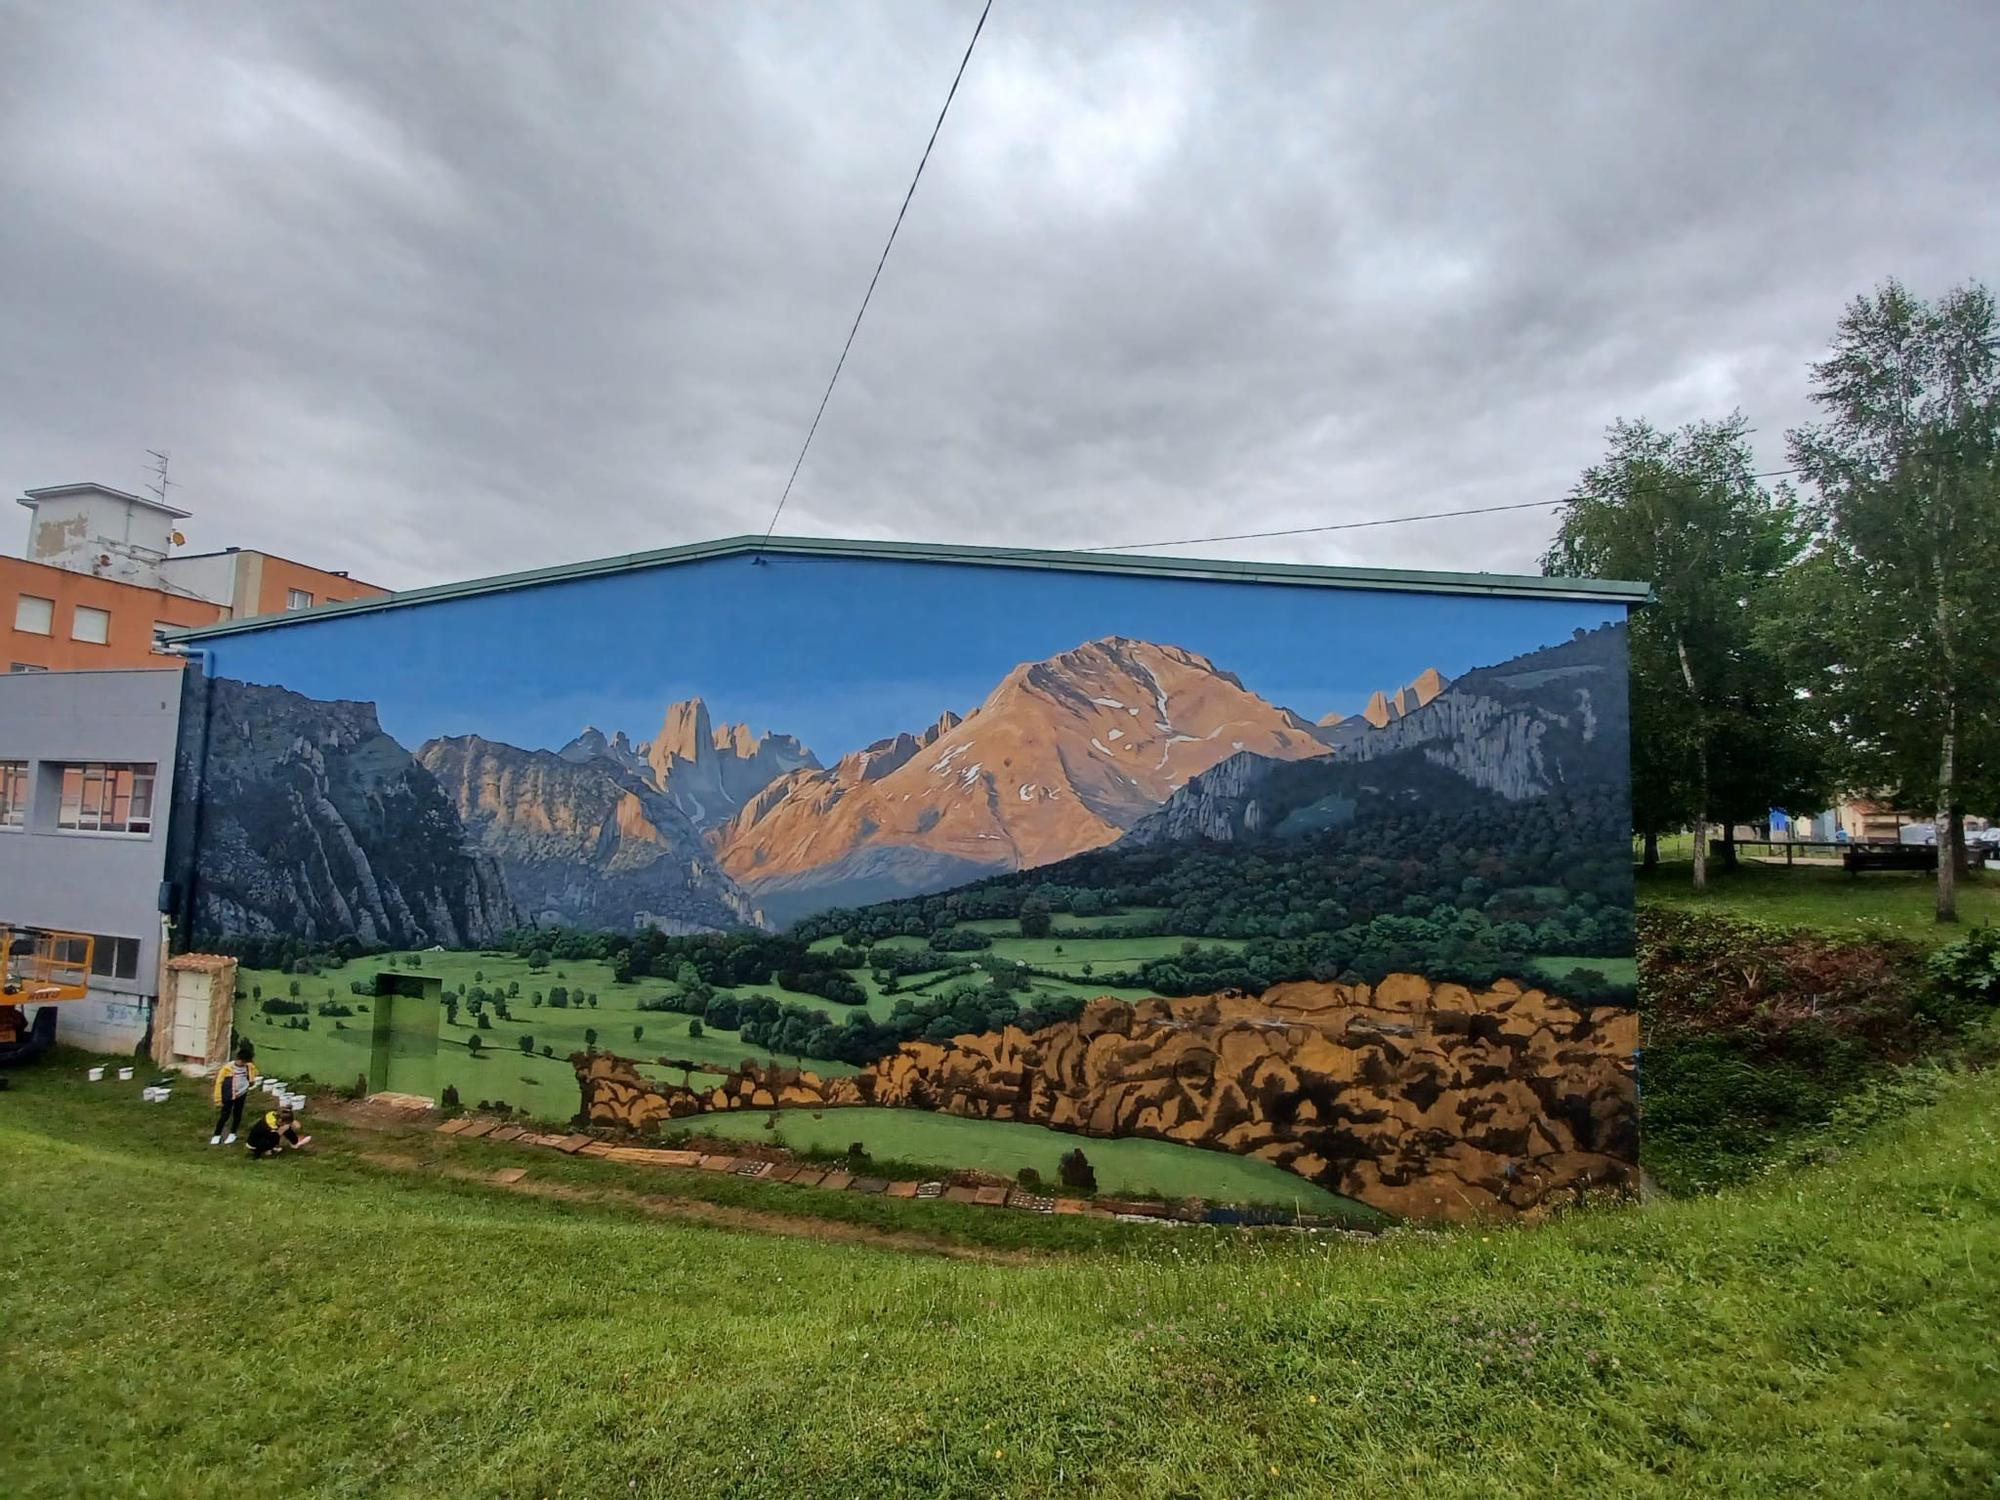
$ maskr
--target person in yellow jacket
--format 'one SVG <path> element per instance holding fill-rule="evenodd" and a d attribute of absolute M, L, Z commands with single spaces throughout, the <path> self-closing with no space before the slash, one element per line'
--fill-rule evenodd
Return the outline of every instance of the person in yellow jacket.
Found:
<path fill-rule="evenodd" d="M 218 1070 L 213 1096 L 219 1110 L 210 1145 L 234 1144 L 242 1124 L 245 1102 L 259 1074 L 254 1062 L 254 1045 L 245 1039 L 238 1047 L 235 1060 Z"/>

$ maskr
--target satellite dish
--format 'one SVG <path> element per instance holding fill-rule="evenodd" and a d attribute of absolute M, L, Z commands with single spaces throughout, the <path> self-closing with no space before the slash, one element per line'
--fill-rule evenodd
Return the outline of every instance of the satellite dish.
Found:
<path fill-rule="evenodd" d="M 186 540 L 183 534 L 178 531 L 173 531 L 170 535 L 171 544 L 175 546 L 186 545 Z"/>

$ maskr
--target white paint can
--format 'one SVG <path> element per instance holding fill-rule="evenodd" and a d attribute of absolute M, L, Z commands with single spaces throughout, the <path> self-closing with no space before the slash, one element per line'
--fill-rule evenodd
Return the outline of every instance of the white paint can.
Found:
<path fill-rule="evenodd" d="M 134 1071 L 132 1067 L 120 1067 L 118 1070 L 118 1077 L 119 1081 L 131 1081 Z"/>
<path fill-rule="evenodd" d="M 88 1069 L 88 1080 L 92 1082 L 102 1081 L 106 1069 L 102 1066 L 93 1066 Z"/>

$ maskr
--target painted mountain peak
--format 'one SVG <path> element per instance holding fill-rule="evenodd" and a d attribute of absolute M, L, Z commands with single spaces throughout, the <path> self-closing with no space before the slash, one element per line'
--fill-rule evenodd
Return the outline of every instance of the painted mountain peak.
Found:
<path fill-rule="evenodd" d="M 1159 805 L 1191 777 L 1239 750 L 1283 760 L 1323 755 L 1327 749 L 1300 717 L 1263 699 L 1202 655 L 1174 646 L 1109 636 L 1012 669 L 964 721 L 946 715 L 922 735 L 891 736 L 823 771 L 796 772 L 764 789 L 733 821 L 713 834 L 723 867 L 777 919 L 832 904 L 846 905 L 939 889 L 986 874 L 1038 866 L 1109 843 Z"/>
<path fill-rule="evenodd" d="M 216 678 L 210 685 L 210 726 L 201 774 L 205 814 L 194 920 L 204 932 L 287 933 L 328 943 L 349 934 L 367 943 L 401 947 L 462 946 L 488 943 L 519 920 L 500 869 L 491 857 L 469 845 L 452 805 L 428 770 L 381 728 L 373 703 L 316 700 L 285 689 Z"/>
<path fill-rule="evenodd" d="M 1443 692 L 1450 682 L 1436 667 L 1425 670 L 1403 687 L 1387 694 L 1377 689 L 1358 715 L 1348 715 L 1333 711 L 1318 721 L 1319 728 L 1335 729 L 1345 725 L 1356 728 L 1358 722 L 1378 729 L 1425 706 Z"/>
<path fill-rule="evenodd" d="M 639 921 L 674 933 L 761 924 L 754 902 L 718 867 L 699 831 L 675 802 L 648 780 L 646 764 L 611 742 L 597 755 L 583 755 L 584 735 L 560 752 L 521 749 L 470 735 L 430 740 L 416 754 L 444 792 L 469 836 L 497 863 L 515 901 L 531 919 L 624 929 Z"/>
<path fill-rule="evenodd" d="M 700 828 L 710 828 L 727 821 L 764 787 L 795 770 L 818 770 L 818 759 L 792 736 L 773 733 L 756 736 L 748 724 L 713 727 L 705 700 L 695 697 L 669 705 L 660 732 L 642 751 L 654 785 Z"/>

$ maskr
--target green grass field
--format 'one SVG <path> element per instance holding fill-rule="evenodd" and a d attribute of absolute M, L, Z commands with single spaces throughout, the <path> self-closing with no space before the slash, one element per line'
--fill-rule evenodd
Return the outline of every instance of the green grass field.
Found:
<path fill-rule="evenodd" d="M 1080 1137 L 1029 1124 L 972 1119 L 905 1109 L 847 1108 L 821 1111 L 780 1110 L 776 1130 L 765 1129 L 769 1112 L 745 1112 L 705 1117 L 687 1123 L 698 1132 L 728 1139 L 757 1140 L 798 1150 L 842 1151 L 858 1140 L 875 1159 L 917 1163 L 976 1163 L 985 1171 L 1011 1177 L 1023 1167 L 1033 1167 L 1053 1190 L 1060 1156 L 1072 1148 L 1083 1148 L 1094 1169 L 1100 1192 L 1167 1199 L 1202 1197 L 1215 1202 L 1276 1205 L 1314 1213 L 1354 1212 L 1363 1221 L 1376 1218 L 1370 1211 L 1266 1162 L 1167 1142 L 1137 1139 L 1106 1140 Z"/>
<path fill-rule="evenodd" d="M 1559 981 L 1577 968 L 1595 970 L 1611 982 L 1627 985 L 1636 985 L 1637 972 L 1636 960 L 1629 957 L 1623 958 L 1591 956 L 1543 956 L 1532 961 L 1538 973 L 1549 979 Z"/>
<path fill-rule="evenodd" d="M 103 1495 L 1046 1497 L 1988 1496 L 2000 1482 L 2000 1077 L 1948 1078 L 1935 1105 L 1876 1130 L 1837 1162 L 1700 1200 L 1581 1214 L 1541 1228 L 1394 1235 L 1371 1241 L 1062 1223 L 998 1211 L 823 1194 L 837 1209 L 970 1236 L 1075 1230 L 1072 1249 L 991 1263 L 891 1248 L 829 1219 L 825 1234 L 764 1233 L 591 1196 L 612 1179 L 670 1184 L 676 1176 L 427 1136 L 406 1140 L 325 1126 L 316 1155 L 258 1164 L 205 1144 L 204 1106 L 184 1087 L 167 1107 L 138 1104 L 137 1086 L 92 1085 L 59 1053 L 0 1092 L 1 1328 L 1 1489 L 14 1500 Z M 533 1196 L 396 1165 L 402 1157 L 479 1173 L 508 1160 L 529 1166 Z M 716 1181 L 704 1191 L 795 1204 L 809 1192 Z"/>
<path fill-rule="evenodd" d="M 1960 923 L 1939 925 L 1934 918 L 1935 876 L 1892 872 L 1850 876 L 1841 870 L 1744 864 L 1732 872 L 1710 865 L 1708 890 L 1698 894 L 1690 887 L 1690 865 L 1664 862 L 1657 871 L 1638 873 L 1638 900 L 1644 905 L 1718 911 L 1780 925 L 1811 927 L 1853 935 L 1897 936 L 1932 945 L 1952 941 L 1974 924 L 2000 922 L 2000 873 L 1988 871 L 1959 883 Z"/>

